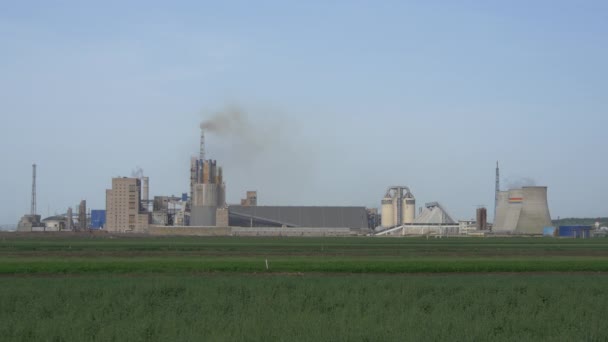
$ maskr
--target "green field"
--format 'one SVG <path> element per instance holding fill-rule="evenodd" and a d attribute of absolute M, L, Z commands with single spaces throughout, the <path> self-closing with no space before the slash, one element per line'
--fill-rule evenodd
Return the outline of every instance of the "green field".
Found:
<path fill-rule="evenodd" d="M 135 238 L 88 235 L 64 238 L 53 235 L 21 237 L 3 233 L 0 243 L 0 339 L 10 341 L 196 341 L 275 340 L 342 341 L 501 340 L 602 341 L 608 339 L 608 268 L 608 239 L 576 240 L 533 238 L 487 239 L 365 238 Z"/>

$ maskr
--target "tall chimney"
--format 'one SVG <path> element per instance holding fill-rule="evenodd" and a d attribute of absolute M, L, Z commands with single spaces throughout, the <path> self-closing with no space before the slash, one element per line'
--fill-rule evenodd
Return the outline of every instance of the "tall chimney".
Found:
<path fill-rule="evenodd" d="M 145 203 L 146 207 L 149 200 L 149 177 L 143 177 L 143 200 Z"/>
<path fill-rule="evenodd" d="M 66 229 L 69 231 L 73 230 L 73 216 L 72 209 L 70 206 L 67 211 L 67 225 Z"/>

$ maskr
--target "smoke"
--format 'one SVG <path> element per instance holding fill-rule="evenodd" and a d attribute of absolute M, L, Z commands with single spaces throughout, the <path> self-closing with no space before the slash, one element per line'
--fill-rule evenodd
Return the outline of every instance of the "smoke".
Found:
<path fill-rule="evenodd" d="M 211 118 L 202 122 L 200 126 L 204 130 L 222 135 L 229 134 L 239 134 L 248 131 L 250 126 L 246 113 L 239 106 L 229 106 L 213 114 Z"/>
<path fill-rule="evenodd" d="M 290 117 L 288 113 L 271 108 L 247 107 L 231 104 L 212 112 L 203 113 L 205 118 L 199 126 L 206 131 L 206 157 L 217 160 L 224 169 L 224 178 L 228 185 L 228 201 L 236 202 L 249 190 L 258 190 L 262 202 L 273 204 L 293 204 L 294 198 L 293 194 L 285 190 L 297 184 L 306 189 L 312 189 L 312 183 L 318 171 L 314 169 L 317 153 L 312 152 L 319 149 L 316 142 L 305 138 L 304 132 L 296 117 Z"/>
<path fill-rule="evenodd" d="M 508 189 L 519 189 L 523 187 L 530 186 L 534 186 L 536 185 L 536 181 L 532 178 L 528 177 L 513 177 L 505 179 L 505 184 L 507 185 Z"/>
<path fill-rule="evenodd" d="M 143 170 L 140 166 L 136 166 L 136 167 L 133 171 L 132 169 L 131 176 L 133 178 L 142 178 L 144 175 Z"/>
<path fill-rule="evenodd" d="M 232 153 L 239 157 L 239 160 L 246 160 L 250 161 L 252 158 L 257 157 L 263 152 L 276 147 L 282 139 L 281 135 L 284 130 L 284 123 L 279 118 L 275 117 L 269 122 L 259 119 L 254 122 L 250 119 L 247 111 L 239 106 L 235 105 L 229 105 L 218 111 L 213 113 L 210 118 L 203 121 L 200 125 L 201 128 L 217 137 L 225 146 L 229 146 Z"/>

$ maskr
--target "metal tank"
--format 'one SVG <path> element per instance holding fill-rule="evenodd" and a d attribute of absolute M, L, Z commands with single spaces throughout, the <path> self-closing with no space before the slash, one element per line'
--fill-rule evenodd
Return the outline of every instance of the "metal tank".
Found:
<path fill-rule="evenodd" d="M 382 201 L 382 209 L 381 226 L 385 228 L 392 227 L 395 225 L 395 219 L 394 214 L 395 212 L 393 204 L 393 199 L 390 197 L 385 197 Z"/>

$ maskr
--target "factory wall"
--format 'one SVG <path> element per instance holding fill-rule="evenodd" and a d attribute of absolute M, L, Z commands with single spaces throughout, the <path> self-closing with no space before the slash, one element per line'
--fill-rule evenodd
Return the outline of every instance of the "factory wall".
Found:
<path fill-rule="evenodd" d="M 227 236 L 231 235 L 231 230 L 227 227 L 209 227 L 171 226 L 173 227 L 151 225 L 148 230 L 148 233 L 152 235 L 167 236 Z"/>
<path fill-rule="evenodd" d="M 360 232 L 346 228 L 319 228 L 303 227 L 296 228 L 264 227 L 251 228 L 241 227 L 181 227 L 175 226 L 171 227 L 151 225 L 147 231 L 150 235 L 161 236 L 351 236 L 356 235 Z"/>

